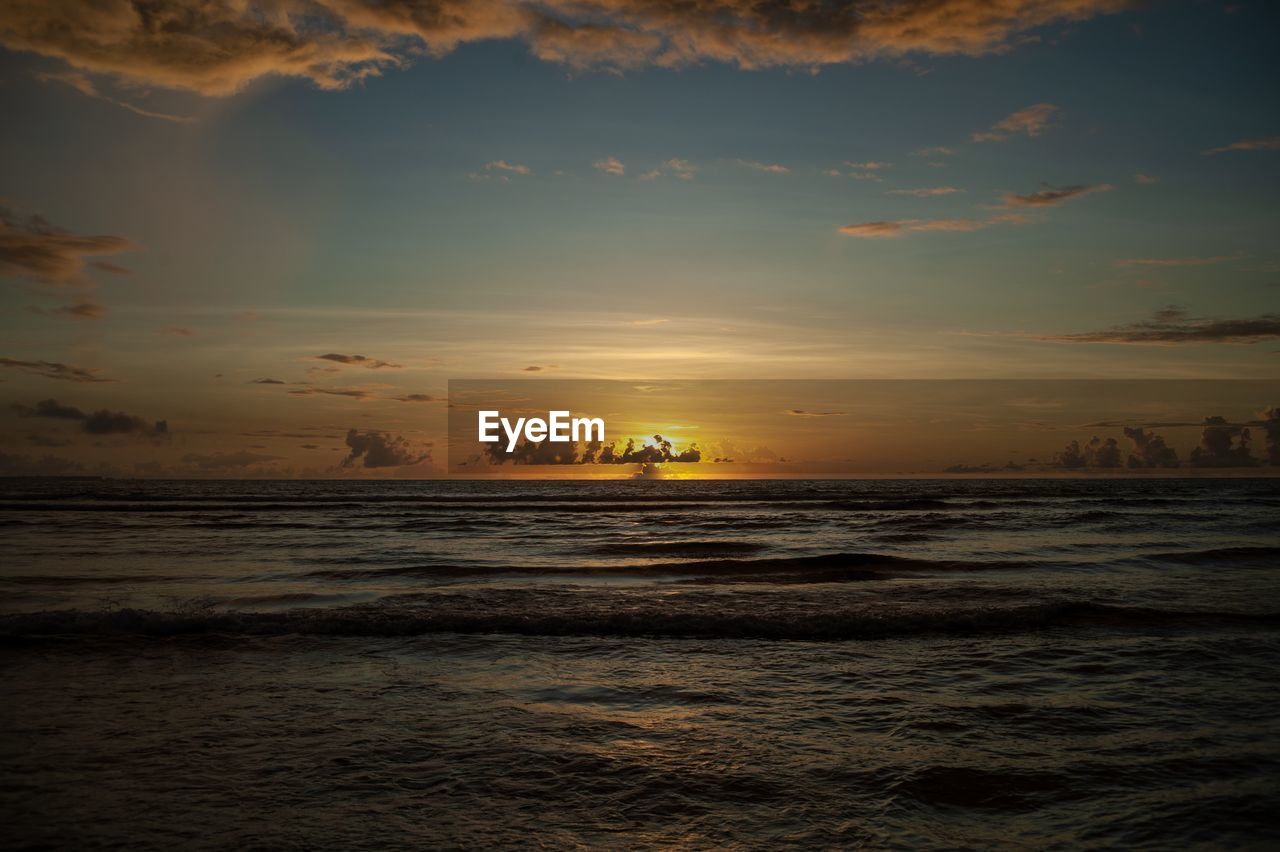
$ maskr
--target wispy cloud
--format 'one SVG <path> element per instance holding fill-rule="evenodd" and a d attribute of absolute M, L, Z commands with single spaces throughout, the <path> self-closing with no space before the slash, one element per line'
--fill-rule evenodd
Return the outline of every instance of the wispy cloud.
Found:
<path fill-rule="evenodd" d="M 1204 150 L 1203 155 L 1215 155 L 1223 153 L 1239 151 L 1251 151 L 1280 150 L 1280 136 L 1243 139 L 1220 147 Z"/>
<path fill-rule="evenodd" d="M 790 172 L 789 168 L 780 164 L 769 164 L 751 160 L 739 159 L 735 163 L 745 168 L 760 172 L 776 174 L 786 174 Z"/>
<path fill-rule="evenodd" d="M 1047 129 L 1059 113 L 1059 109 L 1056 105 L 1048 103 L 1039 103 L 1013 113 L 995 124 L 990 130 L 972 134 L 973 141 L 978 142 L 1003 141 L 1016 134 L 1032 137 L 1038 136 Z"/>
<path fill-rule="evenodd" d="M 112 382 L 116 380 L 99 376 L 97 370 L 58 362 L 41 361 L 30 361 L 7 358 L 0 358 L 0 367 L 16 369 L 48 378 L 80 383 L 99 383 Z"/>
<path fill-rule="evenodd" d="M 919 148 L 912 152 L 913 156 L 928 158 L 944 157 L 953 155 L 954 151 L 950 148 L 942 146 L 927 147 Z"/>
<path fill-rule="evenodd" d="M 485 164 L 483 168 L 487 171 L 491 171 L 505 172 L 518 175 L 526 176 L 532 174 L 532 169 L 526 165 L 520 164 L 510 163 L 504 160 L 495 160 Z"/>
<path fill-rule="evenodd" d="M 1161 268 L 1194 267 L 1211 265 L 1239 258 L 1238 256 L 1226 255 L 1224 256 L 1191 256 L 1164 258 L 1125 258 L 1117 260 L 1115 264 L 1120 267 L 1150 267 Z"/>
<path fill-rule="evenodd" d="M 1159 178 L 1143 173 L 1138 173 L 1134 175 L 1134 182 L 1141 185 L 1152 185 L 1159 182 Z"/>
<path fill-rule="evenodd" d="M 188 123 L 194 120 L 193 117 L 176 115 L 149 110 L 132 103 L 114 98 L 101 92 L 88 77 L 78 71 L 69 70 L 60 72 L 46 72 L 35 74 L 36 78 L 44 82 L 54 82 L 66 85 L 89 97 L 97 99 L 132 112 L 140 116 L 178 123 Z"/>
<path fill-rule="evenodd" d="M 950 186 L 938 187 L 888 190 L 887 194 L 908 196 L 922 198 L 941 196 L 965 192 L 963 190 Z"/>
<path fill-rule="evenodd" d="M 783 413 L 789 416 L 815 418 L 839 416 L 845 416 L 845 412 L 839 411 L 810 411 L 802 409 L 788 409 Z"/>
<path fill-rule="evenodd" d="M 933 231 L 954 232 L 967 232 L 979 230 L 1001 222 L 996 219 L 953 218 L 949 219 L 912 219 L 875 221 L 845 225 L 838 229 L 840 233 L 861 238 L 897 238 L 912 232 L 929 232 Z"/>
<path fill-rule="evenodd" d="M 60 316 L 81 319 L 95 320 L 100 319 L 106 314 L 106 308 L 102 305 L 86 302 L 81 302 L 50 309 L 40 308 L 30 308 L 34 313 L 50 316 Z"/>
<path fill-rule="evenodd" d="M 1043 208 L 1056 206 L 1068 201 L 1094 193 L 1111 191 L 1114 187 L 1109 184 L 1079 184 L 1070 186 L 1056 187 L 1046 185 L 1045 189 L 1025 195 L 1009 193 L 1003 196 L 1004 207 L 1022 207 Z"/>
<path fill-rule="evenodd" d="M 308 386 L 288 391 L 292 395 L 304 396 L 329 395 L 350 398 L 363 401 L 375 399 L 376 395 L 369 390 L 358 388 L 340 388 Z"/>
<path fill-rule="evenodd" d="M 1174 345 L 1190 343 L 1214 343 L 1251 344 L 1280 338 L 1280 314 L 1265 314 L 1251 318 L 1234 319 L 1192 318 L 1181 308 L 1168 308 L 1154 313 L 1151 319 L 1094 332 L 1046 336 L 1039 339 L 1056 342 L 1144 345 Z"/>

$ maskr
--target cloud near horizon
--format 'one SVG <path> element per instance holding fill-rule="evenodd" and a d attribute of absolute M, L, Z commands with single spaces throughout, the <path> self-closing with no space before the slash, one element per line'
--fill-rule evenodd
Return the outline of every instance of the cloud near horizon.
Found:
<path fill-rule="evenodd" d="M 1264 314 L 1253 318 L 1231 319 L 1191 318 L 1181 308 L 1168 308 L 1154 313 L 1150 320 L 1117 326 L 1102 331 L 1046 336 L 1038 339 L 1055 342 L 1143 345 L 1174 345 L 1186 343 L 1216 343 L 1249 344 L 1280 338 L 1280 314 Z"/>
<path fill-rule="evenodd" d="M 717 61 L 746 69 L 777 67 L 814 68 L 909 55 L 976 56 L 1010 49 L 1031 31 L 1045 25 L 1080 21 L 1130 8 L 1127 0 L 908 0 L 891 3 L 868 0 L 805 4 L 760 3 L 755 0 L 711 0 L 701 3 L 673 3 L 662 0 L 548 0 L 537 4 L 515 0 L 278 0 L 214 4 L 202 0 L 115 0 L 92 4 L 17 3 L 0 13 L 0 45 L 57 59 L 84 73 L 110 75 L 131 84 L 192 91 L 210 97 L 227 96 L 266 76 L 305 78 L 321 89 L 338 89 L 407 65 L 418 55 L 444 56 L 463 44 L 488 40 L 521 40 L 535 57 L 579 70 L 624 70 L 650 66 L 678 68 Z"/>
<path fill-rule="evenodd" d="M 357 467 L 371 468 L 400 467 L 416 464 L 430 459 L 430 449 L 415 448 L 404 437 L 374 430 L 363 432 L 353 428 L 347 432 L 345 442 L 350 451 L 341 464 L 344 468 Z"/>
<path fill-rule="evenodd" d="M 159 420 L 154 422 L 118 411 L 103 409 L 88 413 L 74 406 L 64 405 L 51 398 L 40 401 L 33 406 L 17 404 L 13 406 L 20 416 L 66 420 L 79 422 L 84 433 L 98 436 L 115 435 L 134 435 L 167 442 L 170 436 L 167 420 Z"/>

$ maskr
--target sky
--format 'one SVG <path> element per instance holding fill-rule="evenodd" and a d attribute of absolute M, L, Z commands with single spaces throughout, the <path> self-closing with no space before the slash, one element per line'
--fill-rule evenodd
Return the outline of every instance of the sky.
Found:
<path fill-rule="evenodd" d="M 0 183 L 0 474 L 79 473 L 150 476 L 429 476 L 444 473 L 448 382 L 460 379 L 1094 379 L 1280 379 L 1280 60 L 1273 48 L 1280 12 L 1269 2 L 1127 2 L 1094 0 L 767 2 L 326 0 L 107 2 L 96 4 L 13 2 L 0 9 L 0 157 L 5 164 Z M 1256 425 L 1280 399 L 1263 399 L 1201 414 Z M 932 470 L 944 457 L 894 458 L 893 469 Z M 999 442 L 971 450 L 974 465 L 1010 455 Z M 639 393 L 629 416 L 642 439 L 646 400 Z M 812 397 L 777 410 L 815 408 Z"/>

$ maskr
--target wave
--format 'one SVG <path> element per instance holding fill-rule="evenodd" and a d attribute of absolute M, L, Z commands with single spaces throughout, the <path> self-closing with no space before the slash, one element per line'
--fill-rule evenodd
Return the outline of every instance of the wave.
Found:
<path fill-rule="evenodd" d="M 692 559 L 687 561 L 632 564 L 605 563 L 573 566 L 524 564 L 478 565 L 438 564 L 396 565 L 385 567 L 319 569 L 302 575 L 309 578 L 337 580 L 354 580 L 396 576 L 424 577 L 492 576 L 506 574 L 553 576 L 598 576 L 676 577 L 765 582 L 827 582 L 884 579 L 903 572 L 1004 570 L 1023 567 L 1021 563 L 1002 561 L 931 560 L 861 552 L 844 552 L 790 557 Z M 372 564 L 400 558 L 390 555 L 379 558 L 332 557 L 333 562 Z M 310 561 L 324 561 L 313 556 Z"/>
<path fill-rule="evenodd" d="M 692 541 L 658 542 L 612 542 L 589 548 L 587 552 L 610 555 L 638 556 L 653 555 L 692 556 L 719 554 L 727 555 L 756 553 L 768 549 L 768 545 L 753 542 L 739 541 L 696 540 Z"/>
<path fill-rule="evenodd" d="M 1267 560 L 1280 563 L 1280 547 L 1272 546 L 1234 546 L 1236 547 L 1214 548 L 1193 551 L 1169 552 L 1145 556 L 1148 560 L 1194 565 L 1215 564 L 1258 561 Z"/>
<path fill-rule="evenodd" d="M 1074 628 L 1153 630 L 1220 628 L 1280 630 L 1280 613 L 1249 614 L 1211 611 L 1166 610 L 1088 602 L 1069 602 L 971 610 L 916 612 L 762 612 L 695 609 L 679 611 L 658 604 L 648 607 L 604 608 L 586 611 L 489 610 L 472 606 L 436 610 L 417 607 L 355 606 L 275 612 L 167 612 L 137 609 L 102 611 L 65 610 L 0 616 L 0 639 L 10 643 L 46 638 L 124 636 L 147 637 L 208 636 L 237 637 L 274 636 L 407 637 L 445 633 L 682 638 L 847 641 L 939 634 L 976 635 Z"/>

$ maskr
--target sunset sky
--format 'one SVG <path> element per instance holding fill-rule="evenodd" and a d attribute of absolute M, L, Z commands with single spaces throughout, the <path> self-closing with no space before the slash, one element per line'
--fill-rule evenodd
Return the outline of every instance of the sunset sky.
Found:
<path fill-rule="evenodd" d="M 449 379 L 1185 378 L 1266 380 L 1280 376 L 1280 70 L 1276 5 L 1262 1 L 1129 4 L 1115 0 L 914 0 L 810 4 L 761 2 L 317 0 L 55 3 L 27 0 L 0 9 L 0 156 L 5 164 L 0 189 L 0 473 L 102 473 L 155 476 L 424 476 L 443 473 Z M 1007 459 L 1007 436 L 953 458 L 932 450 L 905 467 Z M 1280 398 L 1215 411 L 1207 398 L 1202 415 L 1250 423 Z M 812 409 L 814 397 L 778 409 Z"/>

